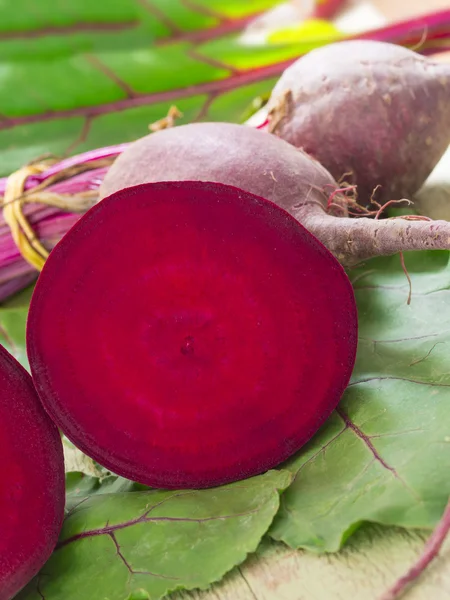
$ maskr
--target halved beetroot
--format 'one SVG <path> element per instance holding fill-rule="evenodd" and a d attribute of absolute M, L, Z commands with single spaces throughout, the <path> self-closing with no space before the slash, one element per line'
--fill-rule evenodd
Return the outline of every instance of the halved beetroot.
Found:
<path fill-rule="evenodd" d="M 0 600 L 9 600 L 24 586 L 28 583 L 44 564 L 55 547 L 62 524 L 64 512 L 64 464 L 61 440 L 57 429 L 45 412 L 36 393 L 30 376 L 4 348 L 0 346 L 0 554 Z"/>
<path fill-rule="evenodd" d="M 32 299 L 28 327 L 28 352 L 34 381 L 43 403 L 61 429 L 79 448 L 112 471 L 150 486 L 170 488 L 207 487 L 255 475 L 275 466 L 299 449 L 315 432 L 335 408 L 349 380 L 355 358 L 357 322 L 353 291 L 344 271 L 332 254 L 289 214 L 268 200 L 223 184 L 199 182 L 150 183 L 117 192 L 91 209 L 53 250 L 41 274 Z"/>

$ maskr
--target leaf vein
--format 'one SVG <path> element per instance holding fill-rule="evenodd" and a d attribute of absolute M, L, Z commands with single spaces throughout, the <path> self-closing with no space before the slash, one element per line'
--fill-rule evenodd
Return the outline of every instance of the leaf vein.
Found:
<path fill-rule="evenodd" d="M 434 387 L 450 387 L 450 383 L 427 382 L 423 381 L 416 380 L 405 377 L 391 376 L 374 376 L 370 377 L 349 383 L 347 387 L 351 387 L 357 385 L 374 381 L 393 380 L 403 381 L 419 385 L 424 385 Z"/>
<path fill-rule="evenodd" d="M 85 142 L 89 134 L 91 127 L 92 118 L 89 116 L 87 116 L 84 121 L 81 131 L 77 138 L 69 145 L 63 154 L 65 157 L 70 156 L 78 145 Z"/>
<path fill-rule="evenodd" d="M 65 517 L 66 521 L 76 510 L 78 510 L 81 505 L 89 499 L 89 496 L 83 497 L 80 501 L 69 509 Z"/>
<path fill-rule="evenodd" d="M 4 327 L 0 324 L 0 336 L 2 336 L 8 345 L 12 354 L 17 355 L 19 351 L 18 347 L 17 346 L 12 338 Z"/>
<path fill-rule="evenodd" d="M 190 10 L 191 10 L 200 14 L 217 19 L 221 22 L 225 22 L 230 20 L 229 18 L 215 10 L 209 7 L 200 5 L 193 0 L 180 0 L 180 3 Z"/>
<path fill-rule="evenodd" d="M 131 520 L 113 525 L 107 525 L 102 528 L 87 530 L 74 535 L 60 542 L 56 547 L 55 551 L 60 549 L 71 543 L 82 539 L 104 535 L 110 535 L 115 532 L 124 529 L 137 525 L 145 523 L 160 522 L 173 522 L 196 523 L 200 524 L 205 522 L 238 518 L 247 516 L 258 513 L 265 505 L 264 503 L 254 509 L 241 513 L 237 513 L 229 515 L 218 515 L 209 517 L 197 518 L 160 516 L 162 517 L 147 517 L 148 514 L 164 502 L 161 502 L 139 517 Z M 176 496 L 171 496 L 168 500 Z M 180 495 L 187 495 L 185 494 L 177 494 Z"/>
<path fill-rule="evenodd" d="M 417 501 L 422 502 L 422 500 L 400 475 L 394 467 L 386 462 L 384 458 L 379 453 L 373 444 L 369 436 L 366 435 L 349 417 L 342 408 L 338 407 L 336 411 L 343 420 L 347 427 L 351 429 L 356 436 L 365 444 L 372 454 L 375 459 L 382 465 L 382 467 L 391 472 L 394 477 L 406 488 Z"/>
<path fill-rule="evenodd" d="M 191 48 L 187 50 L 186 54 L 192 59 L 217 69 L 226 70 L 235 75 L 243 72 L 232 65 L 230 65 L 220 60 L 203 54 L 194 48 Z"/>
<path fill-rule="evenodd" d="M 139 25 L 139 20 L 134 19 L 126 21 L 118 23 L 93 23 L 80 21 L 69 25 L 59 26 L 50 26 L 32 30 L 12 31 L 4 31 L 0 33 L 0 42 L 4 40 L 25 39 L 29 39 L 54 35 L 68 35 L 80 33 L 97 32 L 101 33 L 126 31 Z"/>
<path fill-rule="evenodd" d="M 208 115 L 210 106 L 211 106 L 215 99 L 216 99 L 217 95 L 216 93 L 210 93 L 204 102 L 203 102 L 201 107 L 197 115 L 193 120 L 192 122 L 198 122 L 203 120 Z"/>
<path fill-rule="evenodd" d="M 139 95 L 133 90 L 131 86 L 119 77 L 115 72 L 96 56 L 92 54 L 86 54 L 85 57 L 88 62 L 96 69 L 103 74 L 112 81 L 125 93 L 128 98 L 134 98 Z"/>
<path fill-rule="evenodd" d="M 95 117 L 155 103 L 173 101 L 191 96 L 215 93 L 216 95 L 230 91 L 249 84 L 261 81 L 278 75 L 294 61 L 289 60 L 242 72 L 220 80 L 203 82 L 189 87 L 173 89 L 139 96 L 93 106 L 79 107 L 55 111 L 47 110 L 39 114 L 32 114 L 10 118 L 4 122 L 0 122 L 0 131 L 22 125 L 73 117 Z"/>
<path fill-rule="evenodd" d="M 108 534 L 114 543 L 116 550 L 117 554 L 128 570 L 131 575 L 137 575 L 139 574 L 152 576 L 158 578 L 169 580 L 174 580 L 178 581 L 181 579 L 177 577 L 163 575 L 149 571 L 138 571 L 133 569 L 125 557 L 122 552 L 119 544 L 116 537 L 112 531 Z"/>
<path fill-rule="evenodd" d="M 371 338 L 359 337 L 359 340 L 364 341 L 372 342 L 374 344 L 381 344 L 396 343 L 400 342 L 418 340 L 425 339 L 442 335 L 442 333 L 448 332 L 450 330 L 444 330 L 443 332 L 428 334 L 417 336 L 408 337 L 395 339 L 381 340 L 376 340 Z"/>
<path fill-rule="evenodd" d="M 292 481 L 292 485 L 295 481 L 297 476 L 300 472 L 306 465 L 314 460 L 319 455 L 323 453 L 341 434 L 347 430 L 347 426 L 346 423 L 342 430 L 341 430 L 314 454 L 306 461 L 299 468 L 296 472 Z"/>
<path fill-rule="evenodd" d="M 137 0 L 142 7 L 150 14 L 161 22 L 170 32 L 172 36 L 175 36 L 183 33 L 183 30 L 165 13 L 157 6 L 153 4 L 150 0 Z"/>

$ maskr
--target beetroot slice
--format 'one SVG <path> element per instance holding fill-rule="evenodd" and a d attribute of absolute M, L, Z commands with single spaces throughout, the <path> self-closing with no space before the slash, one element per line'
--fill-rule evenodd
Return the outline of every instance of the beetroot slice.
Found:
<path fill-rule="evenodd" d="M 62 524 L 64 511 L 64 466 L 62 445 L 58 431 L 44 410 L 34 389 L 31 377 L 4 348 L 0 346 L 0 556 L 0 600 L 10 600 L 22 587 L 26 585 L 44 564 L 55 547 Z"/>
<path fill-rule="evenodd" d="M 31 304 L 28 327 L 28 353 L 34 381 L 42 401 L 61 429 L 80 449 L 114 472 L 153 487 L 196 488 L 213 486 L 255 475 L 275 466 L 299 449 L 315 432 L 335 408 L 349 380 L 355 358 L 357 323 L 353 291 L 344 271 L 331 253 L 291 216 L 271 202 L 229 186 L 205 182 L 150 183 L 117 192 L 91 209 L 68 233 L 51 254 L 39 278 Z"/>

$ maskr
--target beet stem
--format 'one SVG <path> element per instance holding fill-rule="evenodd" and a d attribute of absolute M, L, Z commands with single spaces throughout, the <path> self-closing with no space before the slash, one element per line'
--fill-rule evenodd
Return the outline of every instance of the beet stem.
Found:
<path fill-rule="evenodd" d="M 344 266 L 348 267 L 376 256 L 394 255 L 400 252 L 415 250 L 450 250 L 450 222 L 442 220 L 426 221 L 419 219 L 401 218 L 377 220 L 362 217 L 358 219 L 334 216 L 325 214 L 321 211 L 305 211 L 301 221 L 305 227 L 323 243 L 336 257 Z"/>
<path fill-rule="evenodd" d="M 450 498 L 443 515 L 440 521 L 426 544 L 422 554 L 413 566 L 408 570 L 406 574 L 399 578 L 391 588 L 380 597 L 380 600 L 395 600 L 401 596 L 406 590 L 411 585 L 419 578 L 430 563 L 437 557 L 442 546 L 450 529 Z"/>

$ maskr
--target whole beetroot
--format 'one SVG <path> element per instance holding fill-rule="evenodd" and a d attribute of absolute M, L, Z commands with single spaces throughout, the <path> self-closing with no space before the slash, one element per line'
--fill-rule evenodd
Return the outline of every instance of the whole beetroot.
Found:
<path fill-rule="evenodd" d="M 310 52 L 287 68 L 273 90 L 268 104 L 269 116 L 268 130 L 317 158 L 338 181 L 344 180 L 357 185 L 359 203 L 369 205 L 372 195 L 377 202 L 384 203 L 392 199 L 409 198 L 421 187 L 450 143 L 450 65 L 436 63 L 410 50 L 393 44 L 366 40 L 353 40 L 328 45 Z"/>
<path fill-rule="evenodd" d="M 348 266 L 377 255 L 389 255 L 405 250 L 450 248 L 450 223 L 443 221 L 376 220 L 367 218 L 348 218 L 345 197 L 336 191 L 339 186 L 326 169 L 305 153 L 274 135 L 242 125 L 223 123 L 199 123 L 181 126 L 156 132 L 133 143 L 118 158 L 107 173 L 100 189 L 100 198 L 105 197 L 124 188 L 150 182 L 167 181 L 211 181 L 232 185 L 272 201 L 292 214 L 334 254 L 342 264 Z"/>

